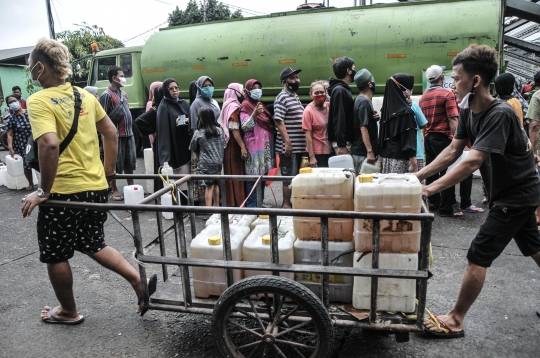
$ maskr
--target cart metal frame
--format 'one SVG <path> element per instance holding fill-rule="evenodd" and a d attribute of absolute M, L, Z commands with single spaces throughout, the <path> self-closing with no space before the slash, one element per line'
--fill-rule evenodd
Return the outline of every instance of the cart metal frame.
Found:
<path fill-rule="evenodd" d="M 207 303 L 201 304 L 199 298 L 194 303 L 190 282 L 189 267 L 208 267 L 225 269 L 228 288 L 234 284 L 232 269 L 243 269 L 268 271 L 277 276 L 282 272 L 322 274 L 322 301 L 332 319 L 334 326 L 393 332 L 400 341 L 408 341 L 408 332 L 423 332 L 423 314 L 426 303 L 427 285 L 429 262 L 429 249 L 432 225 L 434 217 L 423 204 L 422 214 L 374 213 L 347 211 L 332 211 L 262 208 L 262 181 L 289 181 L 293 177 L 201 175 L 170 175 L 169 179 L 177 181 L 153 193 L 135 205 L 113 204 L 79 203 L 49 200 L 41 205 L 97 210 L 130 210 L 134 229 L 133 236 L 137 260 L 143 263 L 162 265 L 163 281 L 169 280 L 167 265 L 175 265 L 180 267 L 183 295 L 183 301 L 177 304 L 154 303 L 150 301 L 146 278 L 147 274 L 145 265 L 139 265 L 143 294 L 144 306 L 150 309 L 212 315 L 214 303 L 218 300 L 204 299 Z M 328 218 L 373 219 L 372 269 L 330 266 L 328 254 Z M 277 215 L 312 217 L 320 218 L 321 236 L 322 265 L 279 264 Z M 381 220 L 404 220 L 421 222 L 421 238 L 418 270 L 395 270 L 379 268 L 379 241 Z M 232 261 L 228 214 L 269 215 L 271 243 L 271 263 Z M 226 197 L 225 180 L 255 181 L 261 177 L 257 187 L 258 208 L 214 207 L 204 207 L 194 206 L 193 195 L 193 180 L 217 180 L 220 184 L 222 203 Z M 343 312 L 329 301 L 329 275 L 362 276 L 371 277 L 371 307 L 368 320 L 360 321 Z M 189 214 L 192 240 L 196 235 L 195 214 L 216 214 L 221 214 L 221 227 L 225 260 L 212 260 L 189 258 L 188 254 L 183 214 Z M 408 318 L 397 314 L 377 315 L 377 291 L 379 278 L 415 279 L 417 284 L 417 297 L 416 318 Z M 152 211 L 156 213 L 160 252 L 159 256 L 144 254 L 139 211 Z M 165 232 L 160 212 L 174 212 L 174 223 L 167 231 L 173 228 L 175 233 L 176 256 L 166 256 L 164 241 Z M 177 205 L 168 206 L 158 205 L 158 198 L 175 187 L 177 198 L 181 195 L 178 187 L 184 183 L 188 183 L 188 206 L 182 206 L 179 199 Z M 158 175 L 147 174 L 143 175 L 116 175 L 115 179 L 158 179 Z M 303 317 L 295 317 L 301 321 Z"/>

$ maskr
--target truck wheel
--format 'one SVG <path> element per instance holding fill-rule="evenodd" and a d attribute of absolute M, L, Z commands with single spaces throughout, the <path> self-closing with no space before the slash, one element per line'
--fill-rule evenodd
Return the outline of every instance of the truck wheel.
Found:
<path fill-rule="evenodd" d="M 247 357 L 302 357 L 321 358 L 331 356 L 334 343 L 334 331 L 331 320 L 326 309 L 317 296 L 303 286 L 292 280 L 277 276 L 255 276 L 243 280 L 228 288 L 218 300 L 213 312 L 211 325 L 218 349 L 224 357 L 242 358 Z"/>

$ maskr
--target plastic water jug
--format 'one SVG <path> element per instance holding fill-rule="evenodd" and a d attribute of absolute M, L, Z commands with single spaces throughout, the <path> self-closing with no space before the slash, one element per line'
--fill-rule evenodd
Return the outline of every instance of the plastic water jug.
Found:
<path fill-rule="evenodd" d="M 153 149 L 151 148 L 145 148 L 143 152 L 144 156 L 144 158 L 145 170 L 146 174 L 153 174 L 154 172 L 154 156 Z"/>
<path fill-rule="evenodd" d="M 367 212 L 406 213 L 420 213 L 422 202 L 421 194 L 422 187 L 415 174 L 382 174 L 378 175 L 359 175 L 355 183 L 354 206 L 354 211 Z M 380 220 L 380 237 L 379 248 L 380 252 L 405 253 L 414 253 L 419 251 L 420 245 L 421 226 L 419 221 L 393 220 Z M 361 252 L 372 251 L 373 220 L 356 219 L 354 227 L 355 250 Z"/>
<path fill-rule="evenodd" d="M 7 180 L 7 168 L 5 165 L 1 165 L 3 166 L 0 166 L 0 186 L 6 186 Z"/>
<path fill-rule="evenodd" d="M 367 159 L 365 159 L 362 164 L 360 169 L 360 173 L 358 174 L 366 174 L 381 173 L 382 169 L 382 162 L 377 160 L 374 164 L 369 164 Z"/>
<path fill-rule="evenodd" d="M 24 175 L 23 160 L 23 159 L 20 155 L 16 154 L 14 156 L 8 155 L 7 154 L 6 159 L 7 173 L 13 177 L 16 177 Z"/>
<path fill-rule="evenodd" d="M 316 265 L 322 265 L 322 260 L 321 241 L 311 241 L 297 240 L 294 244 L 295 264 Z M 350 303 L 352 301 L 353 283 L 353 276 L 330 275 L 329 280 L 329 297 L 330 301 Z M 295 280 L 308 288 L 319 297 L 322 297 L 322 275 L 311 273 L 295 273 Z M 341 254 L 349 250 L 353 249 L 353 241 L 347 242 L 329 242 L 328 250 L 329 260 L 336 258 Z M 346 267 L 353 267 L 353 254 L 349 253 L 338 258 L 335 263 L 335 266 Z"/>
<path fill-rule="evenodd" d="M 14 177 L 10 175 L 9 174 L 7 169 L 5 170 L 6 174 L 6 184 L 5 184 L 9 189 L 13 189 L 18 190 L 28 187 L 30 185 L 28 181 L 24 175 L 21 175 Z M 37 176 L 35 170 L 32 170 L 32 174 L 33 180 L 34 183 L 38 183 Z"/>
<path fill-rule="evenodd" d="M 226 270 L 221 268 L 199 267 L 193 267 L 193 284 L 195 296 L 201 298 L 207 298 L 210 296 L 219 296 L 227 289 L 226 276 Z M 201 231 L 191 242 L 191 257 L 201 259 L 224 260 L 223 246 L 221 232 L 221 227 L 217 225 L 210 225 Z M 230 236 L 232 260 L 237 261 L 242 261 L 242 245 L 249 233 L 249 227 L 230 227 Z M 233 270 L 233 276 L 234 282 L 240 281 L 243 277 L 243 270 Z"/>
<path fill-rule="evenodd" d="M 144 190 L 142 186 L 140 185 L 129 185 L 124 187 L 124 194 L 125 204 L 128 205 L 133 205 L 138 203 L 144 199 Z"/>
<path fill-rule="evenodd" d="M 350 171 L 337 168 L 302 168 L 300 174 L 294 177 L 292 181 L 292 189 L 291 198 L 294 209 L 309 209 L 323 211 L 334 210 L 349 211 L 353 211 L 353 189 L 354 175 Z M 293 222 L 295 235 L 298 239 L 305 240 L 320 240 L 320 219 L 315 217 L 294 217 Z M 329 218 L 328 233 L 329 240 L 334 241 L 352 241 L 353 237 L 353 219 Z"/>
<path fill-rule="evenodd" d="M 164 205 L 169 206 L 173 205 L 172 197 L 172 193 L 170 192 L 168 192 L 161 196 L 161 205 Z M 168 220 L 169 220 L 173 219 L 174 215 L 174 213 L 172 212 L 162 212 L 163 217 Z"/>
<path fill-rule="evenodd" d="M 277 224 L 278 228 L 286 228 L 290 230 L 293 230 L 293 217 L 289 216 L 278 216 L 276 217 L 277 221 Z M 254 230 L 255 227 L 260 225 L 264 225 L 268 227 L 269 227 L 269 216 L 267 215 L 259 215 L 250 225 L 251 230 Z"/>
<path fill-rule="evenodd" d="M 270 231 L 268 225 L 261 225 L 256 227 L 247 238 L 243 245 L 243 261 L 271 263 L 271 246 Z M 292 230 L 285 228 L 278 229 L 278 242 L 279 264 L 294 264 L 294 255 L 293 246 L 296 239 Z M 266 271 L 244 270 L 244 277 L 263 275 L 271 275 L 271 271 Z M 294 280 L 294 273 L 282 272 L 280 276 Z"/>
<path fill-rule="evenodd" d="M 165 162 L 162 167 L 161 172 L 162 176 L 171 175 L 173 174 L 173 168 L 167 163 L 169 162 Z"/>
<path fill-rule="evenodd" d="M 378 280 L 377 307 L 378 311 L 407 312 L 411 312 L 415 311 L 416 280 L 412 279 L 380 278 Z M 379 253 L 379 268 L 384 269 L 407 270 L 418 270 L 418 254 L 407 254 Z M 371 286 L 371 278 L 367 277 L 354 277 L 353 298 L 353 306 L 357 309 L 364 310 L 370 310 Z M 355 251 L 353 264 L 355 268 L 372 268 L 372 257 L 371 253 L 365 255 L 358 261 L 363 253 Z"/>
<path fill-rule="evenodd" d="M 339 155 L 333 156 L 329 158 L 328 163 L 329 167 L 332 168 L 350 169 L 354 170 L 355 166 L 354 167 L 354 162 L 352 156 L 348 154 L 343 154 L 345 155 Z"/>
<path fill-rule="evenodd" d="M 249 228 L 252 223 L 257 217 L 256 215 L 247 215 L 233 214 L 229 216 L 229 224 L 236 226 L 248 227 Z M 213 214 L 206 222 L 205 226 L 214 225 L 221 225 L 221 214 Z"/>

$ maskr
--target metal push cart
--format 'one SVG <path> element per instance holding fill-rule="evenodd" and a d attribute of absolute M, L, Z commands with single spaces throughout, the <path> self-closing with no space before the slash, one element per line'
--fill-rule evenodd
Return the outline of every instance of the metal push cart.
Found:
<path fill-rule="evenodd" d="M 102 210 L 129 210 L 132 217 L 136 257 L 141 263 L 139 269 L 143 288 L 144 306 L 150 309 L 211 315 L 213 332 L 217 348 L 224 357 L 330 357 L 333 351 L 334 339 L 334 326 L 384 331 L 394 334 L 398 342 L 408 341 L 410 332 L 421 332 L 423 328 L 423 315 L 426 299 L 429 259 L 429 247 L 433 217 L 423 205 L 422 214 L 366 213 L 347 211 L 290 210 L 261 208 L 263 188 L 260 181 L 257 186 L 258 208 L 206 207 L 193 206 L 193 180 L 219 180 L 222 202 L 225 202 L 225 180 L 256 181 L 258 176 L 171 175 L 174 185 L 168 185 L 145 198 L 136 205 L 79 203 L 60 201 L 48 201 L 43 205 Z M 367 269 L 331 266 L 328 251 L 328 218 L 373 219 L 372 268 Z M 320 217 L 322 264 L 318 265 L 279 264 L 277 215 L 312 217 Z M 379 269 L 379 237 L 381 220 L 421 221 L 421 238 L 418 270 L 403 270 Z M 271 263 L 238 261 L 232 261 L 228 214 L 269 215 L 271 243 Z M 371 307 L 367 320 L 359 320 L 345 312 L 329 299 L 329 275 L 356 276 L 371 277 Z M 192 240 L 196 236 L 195 213 L 202 214 L 221 213 L 221 229 L 223 242 L 224 260 L 195 259 L 189 257 L 184 218 L 184 214 L 188 214 Z M 377 312 L 378 278 L 416 279 L 417 305 L 414 315 L 405 315 Z M 226 272 L 227 290 L 218 298 L 201 299 L 194 297 L 189 267 L 202 267 L 223 268 Z M 139 212 L 152 211 L 156 213 L 160 252 L 159 256 L 144 254 Z M 281 272 L 322 274 L 322 297 L 318 297 L 311 291 L 299 283 L 280 276 Z M 167 256 L 165 250 L 164 224 L 159 212 L 174 212 L 174 225 L 168 230 L 174 230 L 176 256 Z M 158 206 L 159 197 L 174 188 L 176 195 L 180 195 L 178 185 L 188 183 L 188 205 Z M 162 265 L 163 283 L 152 297 L 148 295 L 146 264 Z M 233 269 L 270 271 L 272 275 L 253 276 L 233 283 Z M 179 266 L 179 282 L 171 284 L 167 265 Z M 156 179 L 158 175 L 117 175 L 115 179 Z M 292 177 L 272 177 L 262 176 L 261 180 L 284 181 Z"/>

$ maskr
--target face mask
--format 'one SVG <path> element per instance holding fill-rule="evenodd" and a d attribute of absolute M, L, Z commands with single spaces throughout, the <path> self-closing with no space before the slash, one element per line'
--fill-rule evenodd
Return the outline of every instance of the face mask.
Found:
<path fill-rule="evenodd" d="M 240 92 L 235 89 L 231 88 L 227 88 L 227 89 L 231 89 L 231 90 L 235 91 L 237 99 L 241 104 L 244 100 L 245 99 L 241 92 Z"/>
<path fill-rule="evenodd" d="M 20 110 L 21 106 L 19 102 L 17 101 L 15 102 L 13 102 L 9 104 L 9 107 L 11 110 L 16 112 L 16 111 Z"/>
<path fill-rule="evenodd" d="M 370 88 L 373 93 L 376 91 L 376 83 L 374 82 L 370 82 L 372 81 L 368 82 L 373 86 Z"/>
<path fill-rule="evenodd" d="M 474 86 L 476 83 L 476 77 L 473 81 L 472 89 L 471 90 L 462 100 L 458 105 L 460 109 L 468 109 L 469 107 L 470 102 L 472 101 L 475 95 L 473 91 L 474 91 Z"/>
<path fill-rule="evenodd" d="M 326 100 L 326 95 L 322 94 L 324 95 L 318 95 L 312 96 L 312 98 L 316 105 L 321 106 Z"/>
<path fill-rule="evenodd" d="M 287 82 L 287 87 L 291 92 L 295 92 L 299 89 L 300 83 L 301 82 L 297 82 L 291 83 Z"/>
<path fill-rule="evenodd" d="M 250 97 L 254 100 L 258 101 L 262 96 L 262 89 L 254 89 L 250 91 Z"/>
<path fill-rule="evenodd" d="M 125 86 L 127 81 L 125 77 L 117 77 L 119 78 L 119 82 L 118 82 L 122 88 L 123 87 Z"/>
<path fill-rule="evenodd" d="M 38 61 L 32 68 L 30 71 L 30 76 L 33 84 L 38 87 L 43 87 L 43 86 L 39 80 L 39 78 L 44 71 L 44 70 L 40 73 L 36 79 L 34 79 L 32 73 L 33 69 L 37 66 L 38 63 L 41 63 Z"/>
<path fill-rule="evenodd" d="M 351 68 L 352 73 L 350 75 L 352 80 L 353 78 L 354 80 L 354 78 L 356 74 L 356 70 L 352 70 Z"/>
<path fill-rule="evenodd" d="M 214 87 L 212 86 L 207 86 L 209 87 L 205 87 L 201 88 L 201 97 L 206 98 L 212 98 L 214 91 Z"/>

